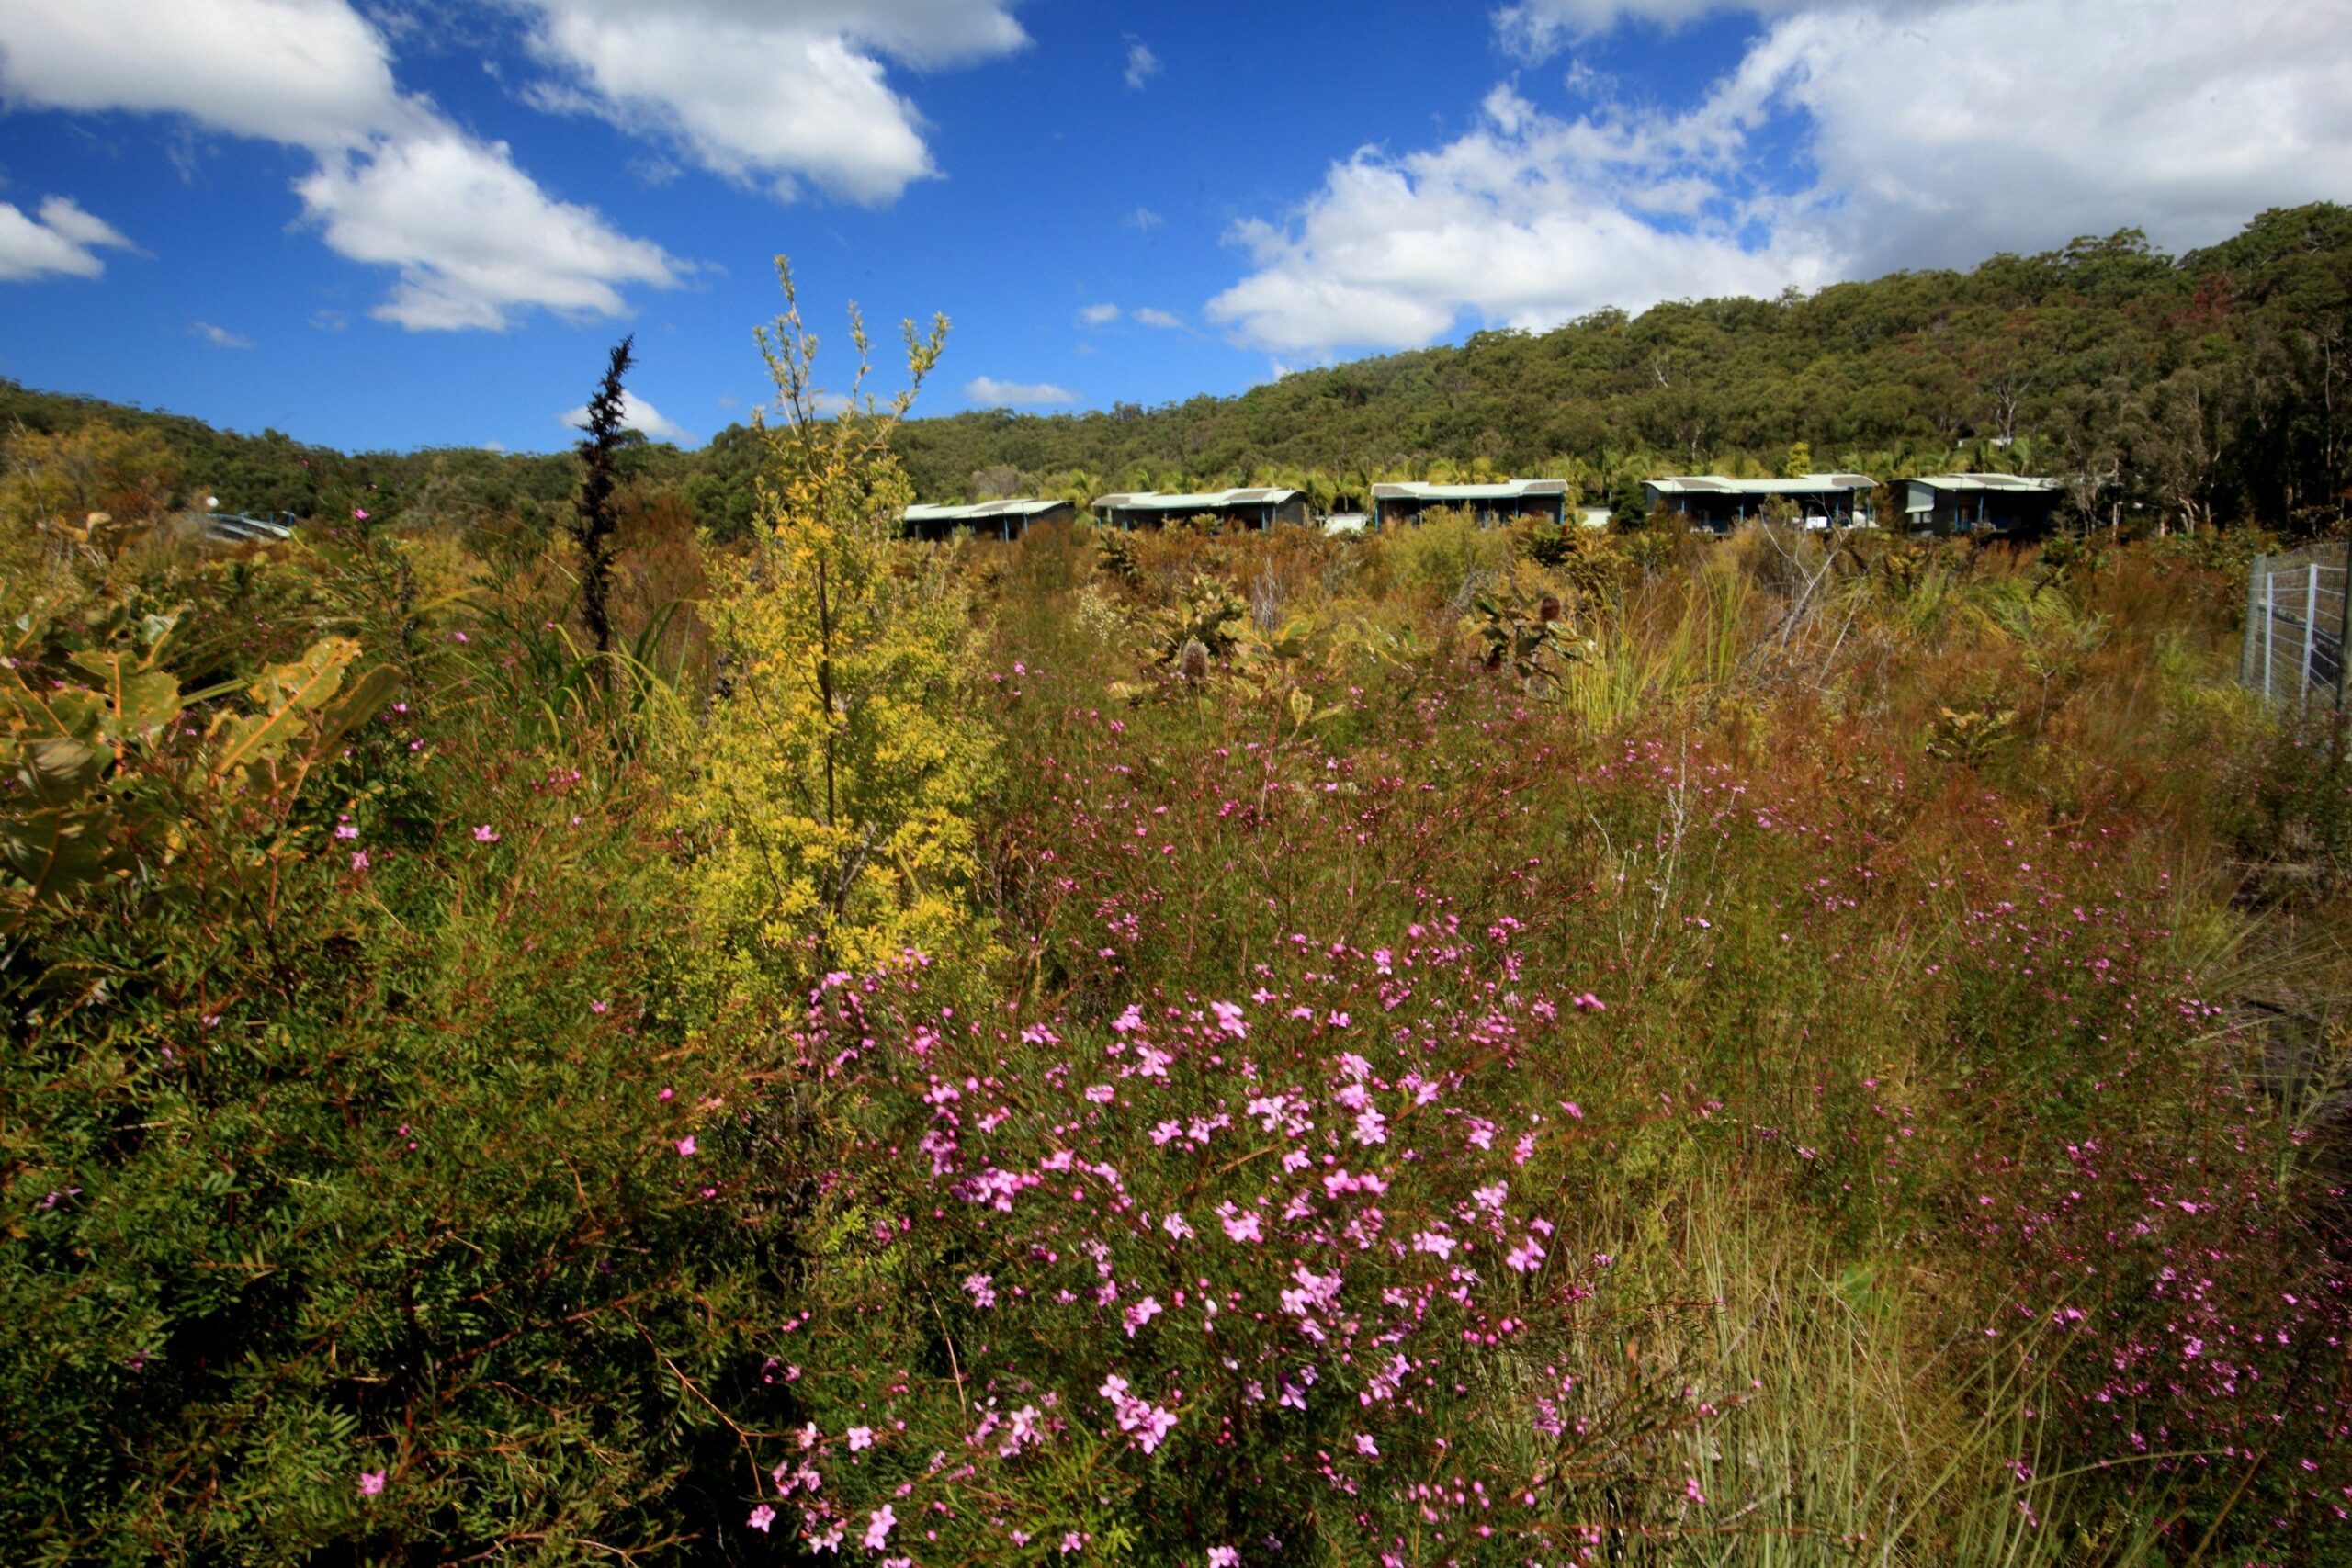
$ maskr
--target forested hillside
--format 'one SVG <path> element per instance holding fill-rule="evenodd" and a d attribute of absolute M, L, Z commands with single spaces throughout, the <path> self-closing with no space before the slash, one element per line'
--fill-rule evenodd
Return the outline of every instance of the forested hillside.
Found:
<path fill-rule="evenodd" d="M 2078 518 L 2158 525 L 2252 517 L 2293 532 L 2321 532 L 2341 519 L 2352 477 L 2352 208 L 2321 204 L 2264 213 L 2232 241 L 2175 259 L 2131 231 L 2034 256 L 1997 255 L 1969 272 L 1912 272 L 1767 300 L 1735 299 L 1662 304 L 1636 317 L 1607 310 L 1544 333 L 1481 332 L 1464 344 L 1294 373 L 1238 397 L 1068 416 L 982 412 L 908 423 L 898 443 L 920 497 L 939 502 L 1035 491 L 1085 499 L 1107 490 L 1279 481 L 1335 505 L 1383 479 L 1541 474 L 1574 479 L 1587 502 L 1629 507 L 1655 472 L 1771 471 L 1808 462 L 1892 477 L 1956 468 L 2034 471 L 2069 478 Z M 344 456 L 278 435 L 229 436 L 194 422 L 0 386 L 0 426 L 43 434 L 97 421 L 152 432 L 172 451 L 177 480 L 206 487 L 232 509 L 338 513 L 359 500 L 425 519 L 560 509 L 576 483 L 571 456 L 513 457 L 471 450 Z M 696 453 L 642 444 L 627 457 L 638 504 L 678 507 L 726 537 L 749 525 L 756 446 L 748 428 L 730 426 Z"/>

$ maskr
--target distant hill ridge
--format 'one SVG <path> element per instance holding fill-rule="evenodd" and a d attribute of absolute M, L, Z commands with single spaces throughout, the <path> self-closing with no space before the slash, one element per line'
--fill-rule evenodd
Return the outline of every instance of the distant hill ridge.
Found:
<path fill-rule="evenodd" d="M 1023 493 L 1085 500 L 1103 491 L 1285 484 L 1328 506 L 1362 499 L 1376 480 L 1542 476 L 1570 479 L 1587 502 L 1627 506 L 1654 473 L 1775 473 L 1799 464 L 1898 477 L 1949 468 L 2067 473 L 2082 480 L 2083 507 L 2319 524 L 2343 513 L 2352 483 L 2352 207 L 2324 203 L 2264 212 L 2231 241 L 2175 258 L 2154 252 L 2136 230 L 2031 256 L 1996 255 L 1969 271 L 1916 271 L 1771 299 L 1731 299 L 1660 304 L 1636 316 L 1605 310 L 1545 333 L 1479 332 L 1464 343 L 1295 373 L 1239 395 L 1074 415 L 977 412 L 908 422 L 897 445 L 924 502 L 950 502 Z M 346 455 L 278 434 L 234 435 L 197 420 L 0 383 L 0 429 L 57 430 L 97 419 L 155 431 L 181 458 L 187 477 L 243 512 L 319 513 L 374 495 L 379 513 L 542 514 L 565 502 L 576 481 L 571 455 L 511 456 L 467 448 Z M 752 432 L 736 424 L 694 453 L 649 443 L 628 455 L 639 495 L 662 493 L 722 535 L 748 524 L 757 453 Z"/>

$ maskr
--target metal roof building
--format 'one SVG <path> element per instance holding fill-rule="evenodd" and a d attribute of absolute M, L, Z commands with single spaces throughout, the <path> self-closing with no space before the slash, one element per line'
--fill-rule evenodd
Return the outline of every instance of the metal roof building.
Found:
<path fill-rule="evenodd" d="M 907 508 L 902 518 L 907 537 L 933 540 L 945 539 L 960 529 L 970 529 L 976 536 L 1012 540 L 1035 523 L 1073 521 L 1076 509 L 1071 502 L 1032 498 L 1013 498 L 964 505 L 913 505 Z"/>
<path fill-rule="evenodd" d="M 1791 503 L 1808 526 L 1822 527 L 1874 522 L 1867 497 L 1877 489 L 1878 480 L 1867 475 L 1845 473 L 1813 473 L 1792 478 L 1733 479 L 1718 476 L 1679 476 L 1643 481 L 1644 493 L 1653 509 L 1662 507 L 1697 525 L 1724 530 L 1749 517 L 1760 516 L 1767 502 L 1777 498 Z"/>
<path fill-rule="evenodd" d="M 1277 523 L 1307 524 L 1310 504 L 1302 491 L 1278 487 L 1257 487 L 1198 492 L 1115 492 L 1096 498 L 1091 505 L 1095 516 L 1106 525 L 1126 529 L 1160 526 L 1170 522 L 1204 515 L 1249 528 L 1266 528 Z"/>
<path fill-rule="evenodd" d="M 1919 477 L 1904 481 L 1905 525 L 1915 531 L 1951 534 L 2011 535 L 2038 532 L 2049 525 L 2064 498 L 2064 486 L 2056 479 L 1993 473 L 1957 473 Z"/>
<path fill-rule="evenodd" d="M 1428 509 L 1449 508 L 1468 511 L 1485 524 L 1530 514 L 1565 522 L 1567 486 L 1566 480 L 1537 479 L 1470 483 L 1401 482 L 1374 484 L 1371 490 L 1375 520 L 1382 526 L 1415 521 Z"/>

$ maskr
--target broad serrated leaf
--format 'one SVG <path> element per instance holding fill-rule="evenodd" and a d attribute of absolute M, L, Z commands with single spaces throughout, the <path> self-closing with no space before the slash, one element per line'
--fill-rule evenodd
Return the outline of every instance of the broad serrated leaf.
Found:
<path fill-rule="evenodd" d="M 104 873 L 111 844 L 112 813 L 101 807 L 69 809 L 45 808 L 0 820 L 0 865 L 20 883 L 31 900 L 56 897 L 98 879 Z"/>
<path fill-rule="evenodd" d="M 177 680 L 169 673 L 145 667 L 148 662 L 117 648 L 74 654 L 72 663 L 95 678 L 97 694 L 105 707 L 104 728 L 109 738 L 117 741 L 144 738 L 175 719 L 183 709 Z"/>
<path fill-rule="evenodd" d="M 66 807 L 85 797 L 101 776 L 112 755 L 99 747 L 66 737 L 42 736 L 25 740 L 16 748 L 16 774 L 30 796 L 45 807 Z"/>
<path fill-rule="evenodd" d="M 5 708 L 18 731 L 38 737 L 62 737 L 85 741 L 99 739 L 107 709 L 97 694 L 79 687 L 36 686 L 27 682 L 19 670 L 0 670 L 0 708 Z"/>
<path fill-rule="evenodd" d="M 348 638 L 329 638 L 313 645 L 299 661 L 269 667 L 249 690 L 249 694 L 265 708 L 261 714 L 222 716 L 216 719 L 208 739 L 212 742 L 212 771 L 217 777 L 271 759 L 309 730 L 311 716 L 333 699 L 350 663 L 360 652 L 359 644 Z"/>
<path fill-rule="evenodd" d="M 322 715 L 317 744 L 322 748 L 332 745 L 379 712 L 400 688 L 401 675 L 395 666 L 378 666 L 361 674 Z"/>

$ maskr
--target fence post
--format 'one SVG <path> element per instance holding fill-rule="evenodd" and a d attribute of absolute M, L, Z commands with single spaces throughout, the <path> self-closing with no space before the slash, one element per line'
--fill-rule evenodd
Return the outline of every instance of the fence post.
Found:
<path fill-rule="evenodd" d="M 2319 567 L 2315 559 L 2306 567 L 2306 592 L 2303 617 L 2304 642 L 2299 686 L 2299 711 L 2307 712 L 2312 672 L 2316 629 Z"/>
<path fill-rule="evenodd" d="M 2277 573 L 2267 572 L 2264 576 L 2263 693 L 2267 700 L 2272 698 L 2277 588 Z"/>
<path fill-rule="evenodd" d="M 2341 585 L 2339 635 L 2334 699 L 2335 711 L 2341 716 L 2345 709 L 2347 665 L 2352 665 L 2352 541 L 2346 546 L 2346 566 Z"/>
<path fill-rule="evenodd" d="M 2262 625 L 2262 585 L 2266 579 L 2267 556 L 2257 554 L 2251 563 L 2247 583 L 2245 635 L 2242 640 L 2241 684 L 2250 688 L 2255 684 L 2257 671 L 2256 639 Z"/>

